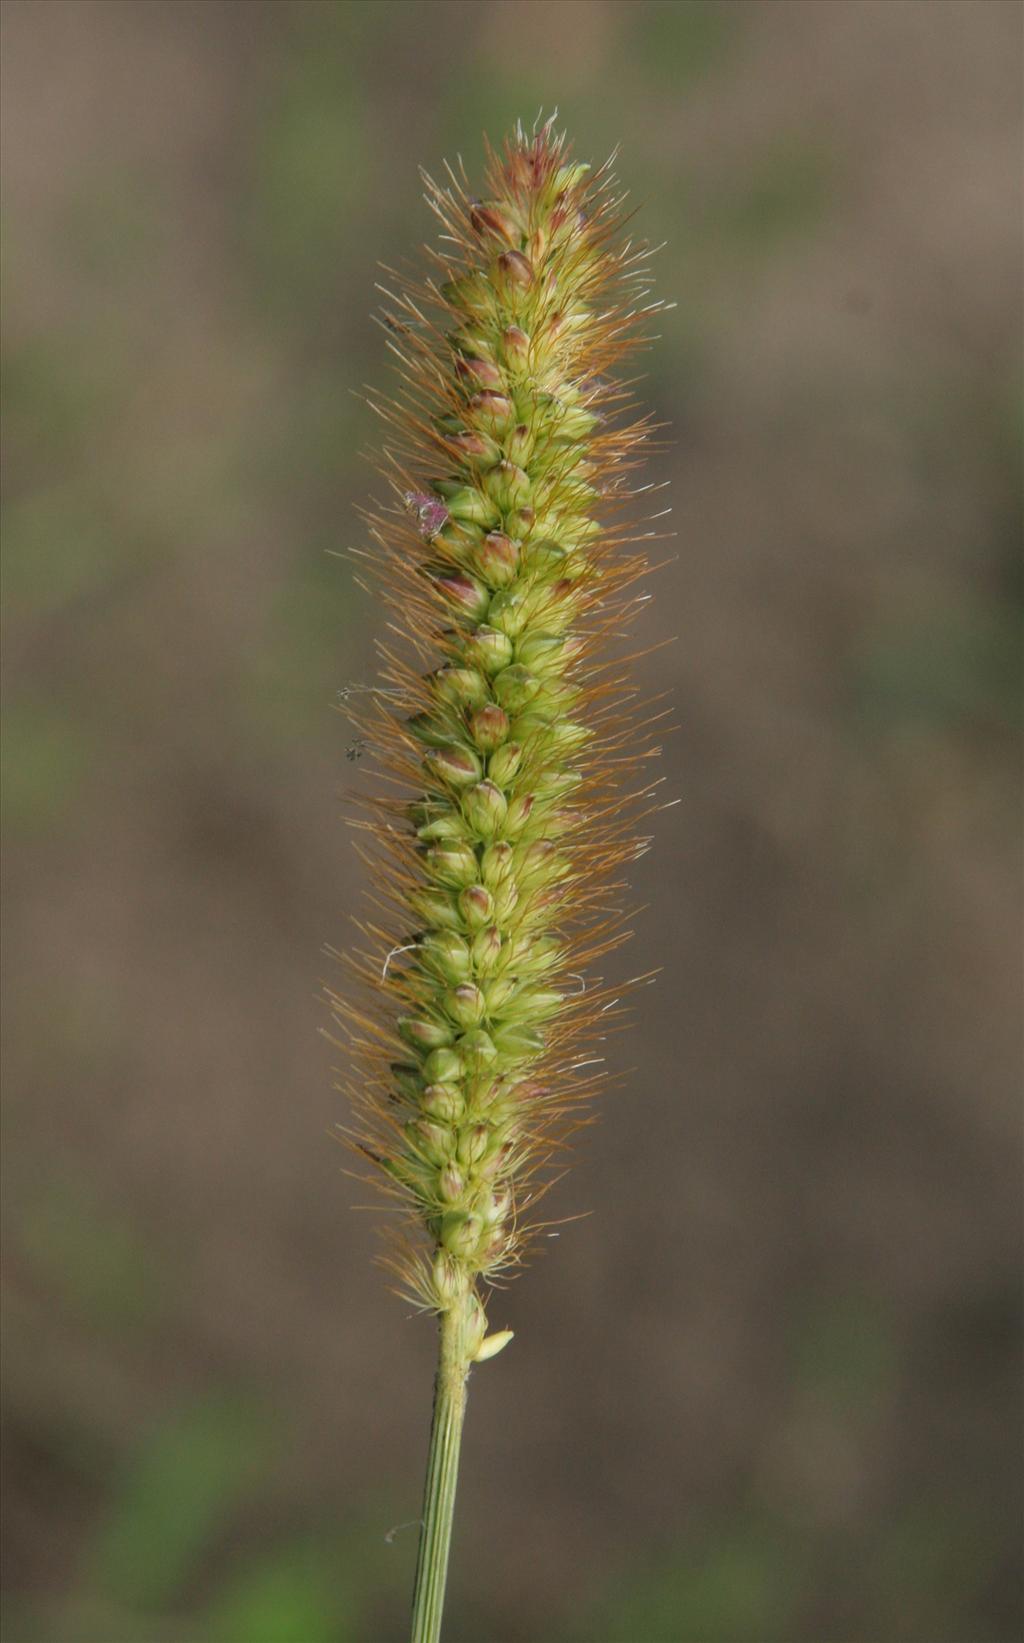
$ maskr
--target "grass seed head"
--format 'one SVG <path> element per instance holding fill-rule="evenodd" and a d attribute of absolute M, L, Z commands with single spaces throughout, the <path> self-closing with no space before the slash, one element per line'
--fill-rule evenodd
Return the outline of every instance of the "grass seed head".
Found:
<path fill-rule="evenodd" d="M 650 428 L 616 375 L 658 305 L 648 301 L 644 248 L 623 237 L 621 205 L 609 165 L 591 174 L 549 122 L 532 135 L 519 130 L 489 162 L 482 199 L 455 176 L 426 188 L 443 235 L 422 278 L 396 276 L 386 319 L 399 379 L 393 398 L 371 400 L 387 429 L 378 462 L 391 494 L 369 517 L 376 582 L 392 613 L 382 689 L 359 697 L 358 727 L 379 768 L 368 821 L 378 923 L 365 928 L 371 949 L 356 961 L 361 993 L 330 994 L 347 1039 L 354 1122 L 346 1137 L 402 1211 L 389 1262 L 404 1291 L 431 1309 L 471 1308 L 477 1361 L 501 1351 L 510 1333 L 487 1335 L 480 1293 L 519 1263 L 537 1227 L 531 1210 L 563 1162 L 601 1078 L 599 1048 L 616 1005 L 592 967 L 628 934 L 619 906 L 622 867 L 637 856 L 636 819 L 651 808 L 649 716 L 636 702 L 620 638 L 640 604 L 634 592 L 650 537 L 628 511 L 638 448 Z"/>

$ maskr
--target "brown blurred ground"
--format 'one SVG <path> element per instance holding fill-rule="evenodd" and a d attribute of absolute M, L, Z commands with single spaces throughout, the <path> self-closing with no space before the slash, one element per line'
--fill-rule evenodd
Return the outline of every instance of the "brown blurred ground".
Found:
<path fill-rule="evenodd" d="M 372 1643 L 401 1636 L 415 1532 L 385 1533 L 417 1514 L 434 1343 L 373 1272 L 374 1228 L 324 1131 L 340 1117 L 316 993 L 363 882 L 337 813 L 352 772 L 334 693 L 372 675 L 376 612 L 334 553 L 359 539 L 353 508 L 373 484 L 357 453 L 374 433 L 353 389 L 384 376 L 384 346 L 370 319 L 375 271 L 429 234 L 415 169 L 460 149 L 474 171 L 482 132 L 557 103 L 582 155 L 616 144 L 676 309 L 650 359 L 646 394 L 674 438 L 651 477 L 671 480 L 677 556 L 653 583 L 648 638 L 678 637 L 644 665 L 644 684 L 673 689 L 679 730 L 665 750 L 670 809 L 636 880 L 645 911 L 628 964 L 664 969 L 615 1056 L 631 1072 L 557 1195 L 572 1224 L 494 1313 L 515 1347 L 474 1379 L 451 1602 L 451 1643 L 1008 1643 L 1022 1632 L 1019 1565 L 1020 899 L 1019 823 L 1020 9 L 988 0 L 701 3 L 342 4 L 9 0 L 4 10 L 5 451 L 5 1075 L 6 1643 Z"/>

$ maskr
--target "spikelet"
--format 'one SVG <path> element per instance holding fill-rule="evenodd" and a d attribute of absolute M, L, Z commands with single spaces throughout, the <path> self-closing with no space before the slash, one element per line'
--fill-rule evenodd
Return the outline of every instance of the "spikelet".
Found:
<path fill-rule="evenodd" d="M 388 1259 L 403 1291 L 431 1310 L 468 1309 L 471 1358 L 493 1356 L 509 1335 L 485 1336 L 482 1294 L 520 1261 L 537 1226 L 535 1208 L 602 1078 L 596 1047 L 621 1009 L 592 966 L 627 937 L 619 871 L 647 845 L 636 830 L 655 800 L 643 773 L 658 712 L 638 702 L 620 639 L 643 600 L 636 583 L 649 567 L 629 502 L 641 444 L 652 428 L 613 373 L 636 346 L 657 303 L 647 300 L 647 248 L 624 239 L 610 162 L 591 177 L 549 122 L 533 135 L 518 131 L 489 162 L 483 201 L 450 169 L 444 187 L 426 177 L 427 199 L 444 230 L 426 278 L 393 276 L 385 322 L 400 381 L 393 399 L 370 398 L 388 431 L 379 462 L 392 496 L 368 518 L 374 545 L 365 562 L 392 613 L 380 687 L 352 698 L 361 741 L 381 766 L 378 790 L 364 801 L 376 915 L 361 926 L 369 947 L 351 960 L 362 981 L 361 1000 L 330 994 L 351 1058 L 346 1086 L 356 1118 L 346 1137 L 402 1210 Z"/>

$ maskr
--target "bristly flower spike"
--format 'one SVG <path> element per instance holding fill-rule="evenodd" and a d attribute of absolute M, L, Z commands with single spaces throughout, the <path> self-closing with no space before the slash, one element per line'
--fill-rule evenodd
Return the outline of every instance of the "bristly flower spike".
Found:
<path fill-rule="evenodd" d="M 652 535 L 628 517 L 631 480 L 651 425 L 614 374 L 660 305 L 647 299 L 646 249 L 622 238 L 622 210 L 609 164 L 592 175 L 548 121 L 530 135 L 520 129 L 489 162 L 483 199 L 450 170 L 445 186 L 426 179 L 428 201 L 444 230 L 426 278 L 395 275 L 385 322 L 400 381 L 394 396 L 369 400 L 387 428 L 379 464 L 392 498 L 368 517 L 374 547 L 366 561 L 392 614 L 381 690 L 366 694 L 356 716 L 364 747 L 377 758 L 386 787 L 365 800 L 376 917 L 362 926 L 368 949 L 350 960 L 362 982 L 360 999 L 330 995 L 353 1068 L 346 1084 L 356 1118 L 345 1136 L 402 1212 L 387 1260 L 402 1290 L 440 1317 L 441 1349 L 413 1621 L 413 1643 L 434 1643 L 439 1634 L 468 1368 L 506 1346 L 511 1331 L 488 1332 L 484 1305 L 493 1286 L 519 1264 L 537 1226 L 531 1215 L 602 1077 L 592 1046 L 608 1032 L 618 1002 L 591 967 L 629 935 L 619 903 L 621 869 L 647 847 L 635 826 L 657 802 L 644 772 L 658 715 L 639 705 L 618 640 L 643 603 L 636 590 Z"/>

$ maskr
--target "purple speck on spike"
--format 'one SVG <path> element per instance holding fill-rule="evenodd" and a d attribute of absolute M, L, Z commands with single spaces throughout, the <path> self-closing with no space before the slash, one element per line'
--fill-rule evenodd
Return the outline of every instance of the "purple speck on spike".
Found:
<path fill-rule="evenodd" d="M 420 534 L 428 541 L 441 530 L 449 517 L 447 508 L 439 498 L 429 493 L 417 492 L 408 492 L 404 498 L 405 504 L 417 517 Z"/>

